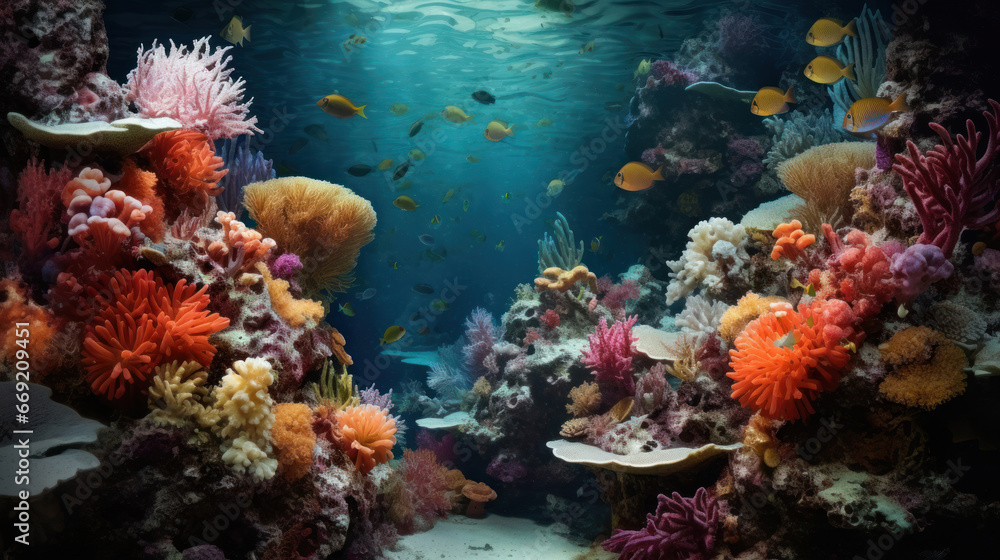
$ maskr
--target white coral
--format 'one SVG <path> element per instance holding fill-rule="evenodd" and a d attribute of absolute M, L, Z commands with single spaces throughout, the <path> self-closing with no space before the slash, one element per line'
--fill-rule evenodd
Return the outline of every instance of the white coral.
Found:
<path fill-rule="evenodd" d="M 224 452 L 223 458 L 241 472 L 247 471 L 259 478 L 271 478 L 275 472 L 268 455 L 271 451 L 270 430 L 274 419 L 271 410 L 273 403 L 267 388 L 274 382 L 270 362 L 260 358 L 251 358 L 234 363 L 213 393 L 215 397 L 214 407 L 223 419 L 216 427 L 218 436 L 230 439 L 220 447 Z"/>
<path fill-rule="evenodd" d="M 676 317 L 675 324 L 686 331 L 709 334 L 716 331 L 723 315 L 730 306 L 720 301 L 714 302 L 702 295 L 689 297 L 686 301 L 684 310 Z"/>
<path fill-rule="evenodd" d="M 689 233 L 690 240 L 678 261 L 667 261 L 667 265 L 674 271 L 669 275 L 672 279 L 667 290 L 667 304 L 671 305 L 691 293 L 700 286 L 708 290 L 718 287 L 726 276 L 739 270 L 748 259 L 743 245 L 746 237 L 745 228 L 724 218 L 711 218 L 710 220 L 699 222 Z"/>

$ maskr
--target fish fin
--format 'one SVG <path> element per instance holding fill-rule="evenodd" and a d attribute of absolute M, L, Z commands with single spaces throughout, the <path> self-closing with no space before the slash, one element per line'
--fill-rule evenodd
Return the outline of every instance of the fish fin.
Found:
<path fill-rule="evenodd" d="M 244 29 L 243 36 L 248 42 L 251 41 L 250 30 L 252 26 L 253 25 L 249 26 L 248 26 Z"/>
<path fill-rule="evenodd" d="M 852 63 L 843 69 L 842 75 L 846 78 L 852 81 L 857 81 L 856 75 L 854 69 L 854 63 Z"/>
<path fill-rule="evenodd" d="M 889 106 L 889 111 L 909 111 L 910 109 L 906 102 L 905 97 L 905 92 L 899 95 Z"/>
<path fill-rule="evenodd" d="M 795 97 L 793 91 L 794 85 L 791 85 L 786 91 L 784 97 L 784 101 L 787 103 L 798 103 Z"/>
<path fill-rule="evenodd" d="M 661 166 L 655 170 L 651 176 L 651 179 L 654 180 L 661 181 L 665 181 L 665 179 L 663 175 L 662 174 L 662 166 Z"/>
<path fill-rule="evenodd" d="M 506 132 L 510 137 L 514 137 L 514 132 L 517 125 L 513 124 L 514 125 L 510 125 L 507 129 Z"/>
<path fill-rule="evenodd" d="M 367 119 L 366 115 L 364 113 L 364 108 L 368 105 L 363 105 L 357 108 L 357 114 L 363 118 Z"/>
<path fill-rule="evenodd" d="M 474 115 L 467 115 L 466 120 L 469 122 L 474 122 Z"/>
<path fill-rule="evenodd" d="M 844 28 L 844 33 L 852 37 L 858 38 L 858 32 L 856 20 L 851 20 Z"/>

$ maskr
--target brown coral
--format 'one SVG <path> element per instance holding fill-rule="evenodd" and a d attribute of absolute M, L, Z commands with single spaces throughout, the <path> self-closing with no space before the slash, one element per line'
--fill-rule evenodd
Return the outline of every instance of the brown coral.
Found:
<path fill-rule="evenodd" d="M 220 420 L 219 411 L 210 406 L 206 407 L 209 402 L 209 389 L 205 386 L 209 375 L 199 363 L 191 361 L 182 362 L 174 361 L 156 367 L 148 391 L 147 405 L 152 412 L 147 417 L 158 425 L 183 426 L 193 422 L 202 428 L 211 428 Z"/>
<path fill-rule="evenodd" d="M 593 413 L 600 404 L 601 397 L 599 385 L 593 382 L 584 382 L 583 384 L 570 390 L 569 394 L 570 404 L 565 405 L 567 412 L 575 417 L 584 417 Z"/>
<path fill-rule="evenodd" d="M 469 482 L 462 488 L 462 494 L 470 500 L 468 507 L 465 514 L 466 516 L 474 518 L 482 518 L 485 514 L 485 503 L 496 498 L 497 494 L 493 489 L 484 483 L 480 482 L 477 483 Z"/>
<path fill-rule="evenodd" d="M 890 401 L 910 406 L 932 409 L 953 397 L 962 394 L 967 386 L 964 369 L 968 364 L 964 351 L 941 333 L 927 327 L 910 327 L 898 333 L 879 347 L 884 362 L 894 368 L 880 385 L 879 390 Z"/>
<path fill-rule="evenodd" d="M 775 468 L 780 462 L 780 457 L 777 451 L 777 442 L 774 432 L 774 422 L 757 413 L 753 415 L 743 433 L 744 452 L 754 452 L 768 467 Z"/>
<path fill-rule="evenodd" d="M 336 328 L 330 327 L 330 333 L 331 347 L 334 357 L 343 365 L 353 365 L 353 358 L 345 351 L 346 339 Z"/>
<path fill-rule="evenodd" d="M 822 223 L 829 223 L 836 228 L 849 222 L 851 206 L 849 202 L 850 193 L 856 183 L 855 172 L 857 168 L 871 169 L 875 164 L 875 147 L 873 143 L 861 142 L 843 142 L 816 146 L 782 163 L 777 170 L 777 174 L 786 188 L 804 199 L 805 203 L 794 210 L 793 215 L 805 225 L 804 229 L 812 234 L 820 233 Z"/>
<path fill-rule="evenodd" d="M 571 270 L 567 271 L 557 267 L 551 267 L 544 270 L 541 277 L 535 279 L 536 291 L 553 290 L 561 292 L 565 292 L 570 289 L 578 282 L 587 282 L 591 292 L 597 293 L 596 275 L 588 270 L 585 265 L 579 265 Z"/>
<path fill-rule="evenodd" d="M 590 422 L 588 418 L 573 418 L 563 423 L 560 432 L 560 436 L 570 439 L 582 438 L 586 436 Z"/>
<path fill-rule="evenodd" d="M 313 463 L 313 452 L 316 441 L 316 436 L 312 428 L 312 411 L 307 405 L 299 403 L 284 403 L 276 405 L 273 409 L 274 419 L 271 431 L 275 453 L 279 465 L 279 469 L 285 479 L 289 481 L 295 481 L 305 476 L 309 471 Z"/>
<path fill-rule="evenodd" d="M 762 297 L 754 293 L 748 293 L 739 300 L 736 305 L 729 308 L 723 315 L 720 321 L 719 332 L 720 336 L 729 343 L 733 342 L 749 323 L 770 310 L 770 304 L 784 302 L 783 298 L 775 296 Z"/>

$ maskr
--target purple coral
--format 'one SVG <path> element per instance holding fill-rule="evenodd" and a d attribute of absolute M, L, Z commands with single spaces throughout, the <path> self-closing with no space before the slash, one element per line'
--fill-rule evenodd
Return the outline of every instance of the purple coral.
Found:
<path fill-rule="evenodd" d="M 1000 103 L 990 99 L 989 103 L 993 111 L 983 113 L 989 127 L 988 142 L 983 155 L 977 159 L 978 144 L 982 136 L 971 119 L 966 121 L 967 136 L 957 135 L 954 141 L 944 127 L 936 123 L 928 124 L 943 141 L 923 155 L 912 141 L 907 141 L 908 155 L 897 154 L 893 170 L 902 176 L 906 191 L 912 200 L 924 227 L 917 243 L 939 246 L 946 257 L 950 257 L 963 228 L 980 229 L 997 221 L 1000 216 L 1000 205 L 994 203 L 1000 193 L 999 168 L 992 163 L 1000 148 Z"/>
<path fill-rule="evenodd" d="M 670 499 L 661 493 L 658 497 L 658 504 L 654 514 L 647 514 L 647 524 L 645 528 L 634 531 L 619 529 L 601 545 L 606 551 L 619 553 L 619 560 L 706 560 L 715 548 L 716 535 L 721 517 L 717 500 L 703 488 L 699 488 L 693 498 L 685 498 L 675 491 Z"/>
<path fill-rule="evenodd" d="M 698 76 L 692 72 L 681 67 L 673 62 L 665 60 L 657 60 L 651 64 L 651 76 L 657 81 L 657 85 L 663 85 L 670 86 L 677 85 L 685 87 L 699 80 Z"/>
<path fill-rule="evenodd" d="M 490 312 L 482 308 L 475 308 L 470 316 L 465 322 L 466 333 L 465 337 L 467 342 L 462 349 L 465 367 L 469 375 L 474 379 L 489 374 L 489 368 L 485 363 L 487 358 L 494 352 L 493 347 L 498 340 L 499 331 L 493 322 L 493 317 Z"/>
<path fill-rule="evenodd" d="M 758 55 L 763 51 L 769 37 L 767 31 L 759 18 L 755 16 L 737 13 L 728 13 L 716 22 L 719 33 L 717 48 L 720 55 L 728 60 L 736 62 L 747 60 Z"/>
<path fill-rule="evenodd" d="M 292 253 L 285 253 L 276 258 L 270 267 L 272 273 L 275 277 L 287 280 L 294 278 L 303 267 L 300 258 L 296 255 Z"/>
<path fill-rule="evenodd" d="M 936 245 L 916 244 L 897 254 L 893 255 L 892 259 L 891 270 L 899 289 L 896 300 L 901 303 L 910 303 L 926 290 L 935 282 L 948 278 L 952 274 L 954 266 L 947 260 L 940 248 Z"/>
<path fill-rule="evenodd" d="M 253 101 L 242 102 L 245 82 L 242 78 L 234 81 L 230 76 L 234 69 L 226 67 L 232 57 L 223 57 L 231 47 L 218 48 L 212 53 L 208 36 L 195 41 L 190 50 L 185 46 L 178 47 L 171 41 L 169 52 L 154 40 L 150 50 L 139 48 L 137 67 L 128 74 L 127 99 L 135 104 L 144 117 L 168 117 L 178 120 L 184 128 L 199 130 L 212 139 L 229 138 L 261 131 L 256 125 L 257 118 L 249 115 L 249 107 Z"/>
<path fill-rule="evenodd" d="M 603 402 L 613 405 L 623 398 L 634 395 L 635 387 L 632 369 L 633 346 L 638 339 L 632 336 L 631 328 L 637 320 L 637 315 L 623 321 L 616 322 L 609 328 L 605 318 L 601 317 L 595 333 L 588 335 L 589 349 L 583 351 L 583 362 L 595 376 L 603 397 Z"/>
<path fill-rule="evenodd" d="M 528 472 L 521 462 L 517 460 L 516 456 L 510 453 L 502 452 L 493 459 L 488 465 L 486 470 L 487 474 L 506 483 L 510 483 L 527 476 Z"/>

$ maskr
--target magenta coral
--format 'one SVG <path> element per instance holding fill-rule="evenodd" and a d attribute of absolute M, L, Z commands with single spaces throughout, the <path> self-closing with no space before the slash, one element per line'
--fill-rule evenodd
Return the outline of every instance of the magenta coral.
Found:
<path fill-rule="evenodd" d="M 296 277 L 298 273 L 304 266 L 298 256 L 293 253 L 285 253 L 276 258 L 270 267 L 272 274 L 277 278 L 286 280 L 290 280 Z"/>
<path fill-rule="evenodd" d="M 488 465 L 486 471 L 487 474 L 506 483 L 510 483 L 528 476 L 528 472 L 525 466 L 517 459 L 515 455 L 505 452 L 501 452 Z"/>
<path fill-rule="evenodd" d="M 606 319 L 601 317 L 595 333 L 588 335 L 589 349 L 583 351 L 583 362 L 595 376 L 602 393 L 603 401 L 612 405 L 621 399 L 634 394 L 635 387 L 632 369 L 632 358 L 634 344 L 638 339 L 632 335 L 631 329 L 637 320 L 637 315 L 608 327 Z"/>
<path fill-rule="evenodd" d="M 645 528 L 633 531 L 619 529 L 601 545 L 605 550 L 619 553 L 619 560 L 703 560 L 708 558 L 714 549 L 721 516 L 718 501 L 703 488 L 699 488 L 693 498 L 685 498 L 676 492 L 669 498 L 661 493 L 658 497 L 658 504 L 654 514 L 647 514 L 647 524 Z"/>
<path fill-rule="evenodd" d="M 943 141 L 922 156 L 914 142 L 907 141 L 909 155 L 897 154 L 893 170 L 903 177 L 904 187 L 915 205 L 923 226 L 923 231 L 917 242 L 921 244 L 932 244 L 941 248 L 945 256 L 950 257 L 963 228 L 981 229 L 997 221 L 1000 216 L 1000 205 L 995 203 L 1000 190 L 999 169 L 992 164 L 1000 148 L 999 103 L 991 99 L 989 103 L 993 111 L 983 113 L 989 127 L 988 142 L 983 155 L 977 159 L 978 144 L 982 136 L 971 119 L 966 121 L 967 136 L 957 135 L 954 141 L 944 127 L 936 123 L 928 124 Z"/>
<path fill-rule="evenodd" d="M 917 244 L 907 248 L 904 252 L 894 255 L 892 259 L 891 269 L 895 280 L 900 289 L 895 299 L 901 303 L 910 303 L 932 284 L 940 280 L 946 279 L 952 274 L 954 267 L 947 259 L 940 248 L 935 245 Z"/>
<path fill-rule="evenodd" d="M 234 69 L 226 67 L 232 57 L 223 57 L 231 47 L 218 48 L 212 53 L 208 36 L 195 41 L 190 50 L 185 46 L 177 47 L 171 40 L 169 52 L 154 40 L 150 49 L 146 51 L 139 47 L 137 67 L 129 73 L 126 86 L 127 100 L 133 102 L 145 117 L 171 117 L 181 122 L 184 128 L 199 130 L 212 139 L 229 138 L 261 131 L 256 125 L 256 117 L 248 116 L 252 99 L 244 104 L 243 97 L 245 81 L 241 78 L 235 81 L 229 76 Z"/>
<path fill-rule="evenodd" d="M 692 72 L 682 68 L 671 61 L 663 60 L 657 60 L 651 64 L 651 74 L 654 79 L 667 86 L 677 85 L 684 87 L 698 81 L 698 76 Z"/>
<path fill-rule="evenodd" d="M 464 364 L 469 375 L 474 379 L 489 374 L 484 363 L 487 357 L 494 352 L 493 347 L 498 340 L 499 332 L 493 321 L 493 317 L 490 312 L 482 308 L 475 308 L 465 323 L 466 332 L 465 337 L 467 341 L 462 350 L 464 357 Z"/>
<path fill-rule="evenodd" d="M 601 302 L 607 308 L 613 310 L 620 310 L 624 309 L 626 302 L 632 300 L 637 300 L 640 295 L 640 290 L 639 285 L 635 280 L 627 279 L 622 282 L 611 287 L 603 298 Z"/>

